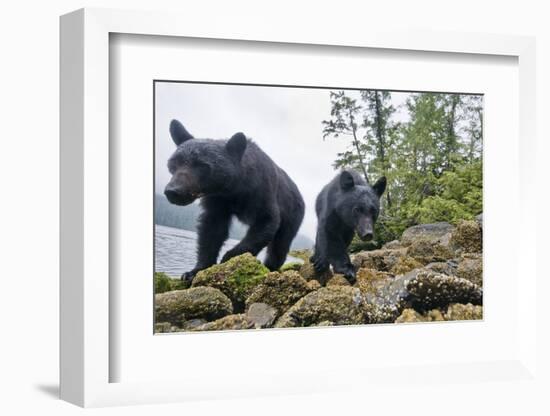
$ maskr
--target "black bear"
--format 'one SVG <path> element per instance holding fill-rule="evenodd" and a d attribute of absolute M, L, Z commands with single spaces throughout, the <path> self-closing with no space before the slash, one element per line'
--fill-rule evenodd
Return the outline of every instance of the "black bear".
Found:
<path fill-rule="evenodd" d="M 380 198 L 386 187 L 386 178 L 382 177 L 371 187 L 360 174 L 352 170 L 344 170 L 323 188 L 316 199 L 316 211 L 318 222 L 314 254 L 310 259 L 317 274 L 323 274 L 332 266 L 335 273 L 341 273 L 352 283 L 355 279 L 355 270 L 350 260 L 347 250 L 356 232 L 360 238 L 367 241 L 372 239 L 374 224 L 379 214 Z"/>
<path fill-rule="evenodd" d="M 197 272 L 216 263 L 221 248 L 228 235 L 230 224 L 234 215 L 249 227 L 244 238 L 224 255 L 221 261 L 224 262 L 235 256 L 248 252 L 255 256 L 267 245 L 266 266 L 271 270 L 278 270 L 285 261 L 292 241 L 297 233 L 303 219 L 305 206 L 301 195 L 297 187 L 284 170 L 279 167 L 252 141 L 239 132 L 227 140 L 195 139 L 178 120 L 172 120 L 169 131 L 177 148 L 168 161 L 168 168 L 172 176 L 165 189 L 165 195 L 170 202 L 177 205 L 187 205 L 200 198 L 202 209 L 198 225 L 198 258 L 195 267 L 182 275 L 182 279 L 191 281 Z"/>

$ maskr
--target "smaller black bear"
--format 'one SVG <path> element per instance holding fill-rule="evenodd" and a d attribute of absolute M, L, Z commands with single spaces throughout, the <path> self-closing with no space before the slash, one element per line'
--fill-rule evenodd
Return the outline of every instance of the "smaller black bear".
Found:
<path fill-rule="evenodd" d="M 324 274 L 331 264 L 335 273 L 341 273 L 352 283 L 355 279 L 355 270 L 350 260 L 347 250 L 356 231 L 361 239 L 367 241 L 373 238 L 374 224 L 379 214 L 380 204 L 380 198 L 386 187 L 386 178 L 382 177 L 371 187 L 360 174 L 352 170 L 344 170 L 323 188 L 316 199 L 316 211 L 318 222 L 314 253 L 310 260 L 318 274 Z"/>
<path fill-rule="evenodd" d="M 195 267 L 182 275 L 182 279 L 191 281 L 197 272 L 216 263 L 221 247 L 228 236 L 230 224 L 234 216 L 249 227 L 245 237 L 234 247 L 225 253 L 221 261 L 224 262 L 231 258 L 247 252 L 255 256 L 267 245 L 266 267 L 275 271 L 283 265 L 292 241 L 297 233 L 303 219 L 305 207 L 302 197 L 296 185 L 280 167 L 252 141 L 239 132 L 227 140 L 195 139 L 178 120 L 172 120 L 169 133 L 178 147 L 168 161 L 168 169 L 173 176 L 165 189 L 165 195 L 170 202 L 177 205 L 187 205 L 201 197 L 202 212 L 198 222 L 198 258 Z"/>

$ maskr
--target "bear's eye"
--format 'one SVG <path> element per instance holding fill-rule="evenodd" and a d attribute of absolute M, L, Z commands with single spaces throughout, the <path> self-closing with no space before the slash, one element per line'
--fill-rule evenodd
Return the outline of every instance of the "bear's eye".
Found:
<path fill-rule="evenodd" d="M 194 161 L 192 165 L 193 165 L 193 168 L 197 170 L 200 174 L 205 176 L 209 174 L 211 170 L 210 165 L 209 165 L 206 163 L 199 161 Z"/>
<path fill-rule="evenodd" d="M 361 206 L 358 206 L 354 207 L 354 211 L 356 214 L 360 214 L 363 215 L 367 213 L 367 211 L 365 207 Z"/>

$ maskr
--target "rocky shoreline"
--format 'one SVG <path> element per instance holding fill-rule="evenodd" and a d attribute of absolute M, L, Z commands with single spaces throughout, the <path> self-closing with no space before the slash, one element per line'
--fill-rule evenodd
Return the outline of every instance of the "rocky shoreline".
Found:
<path fill-rule="evenodd" d="M 357 270 L 357 281 L 352 285 L 341 275 L 329 273 L 322 276 L 316 276 L 308 259 L 311 253 L 306 250 L 290 254 L 301 259 L 305 262 L 285 264 L 278 272 L 271 272 L 254 257 L 247 253 L 199 272 L 188 289 L 179 280 L 171 279 L 161 273 L 155 274 L 155 332 L 176 332 L 276 328 L 465 320 L 478 320 L 483 318 L 482 260 L 482 216 L 473 221 L 463 221 L 454 226 L 447 223 L 423 224 L 406 229 L 400 240 L 393 241 L 378 250 L 358 252 L 351 259 Z"/>

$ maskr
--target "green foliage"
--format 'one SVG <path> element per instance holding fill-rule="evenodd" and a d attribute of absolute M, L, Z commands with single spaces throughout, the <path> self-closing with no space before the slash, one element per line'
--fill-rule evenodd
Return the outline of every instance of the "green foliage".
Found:
<path fill-rule="evenodd" d="M 393 107 L 391 93 L 386 91 L 364 90 L 359 92 L 347 91 L 331 92 L 331 119 L 323 121 L 324 138 L 330 137 L 349 140 L 350 146 L 346 151 L 338 154 L 334 164 L 334 168 L 352 168 L 362 172 L 371 183 L 381 176 L 386 176 L 388 183 L 387 190 L 381 202 L 381 213 L 375 228 L 375 241 L 363 242 L 356 238 L 352 242 L 350 252 L 378 248 L 386 242 L 399 238 L 406 228 L 416 224 L 443 221 L 455 223 L 462 219 L 471 219 L 482 211 L 482 146 L 483 96 L 431 93 L 411 93 L 403 107 Z M 406 112 L 407 118 L 394 116 L 398 110 Z"/>

